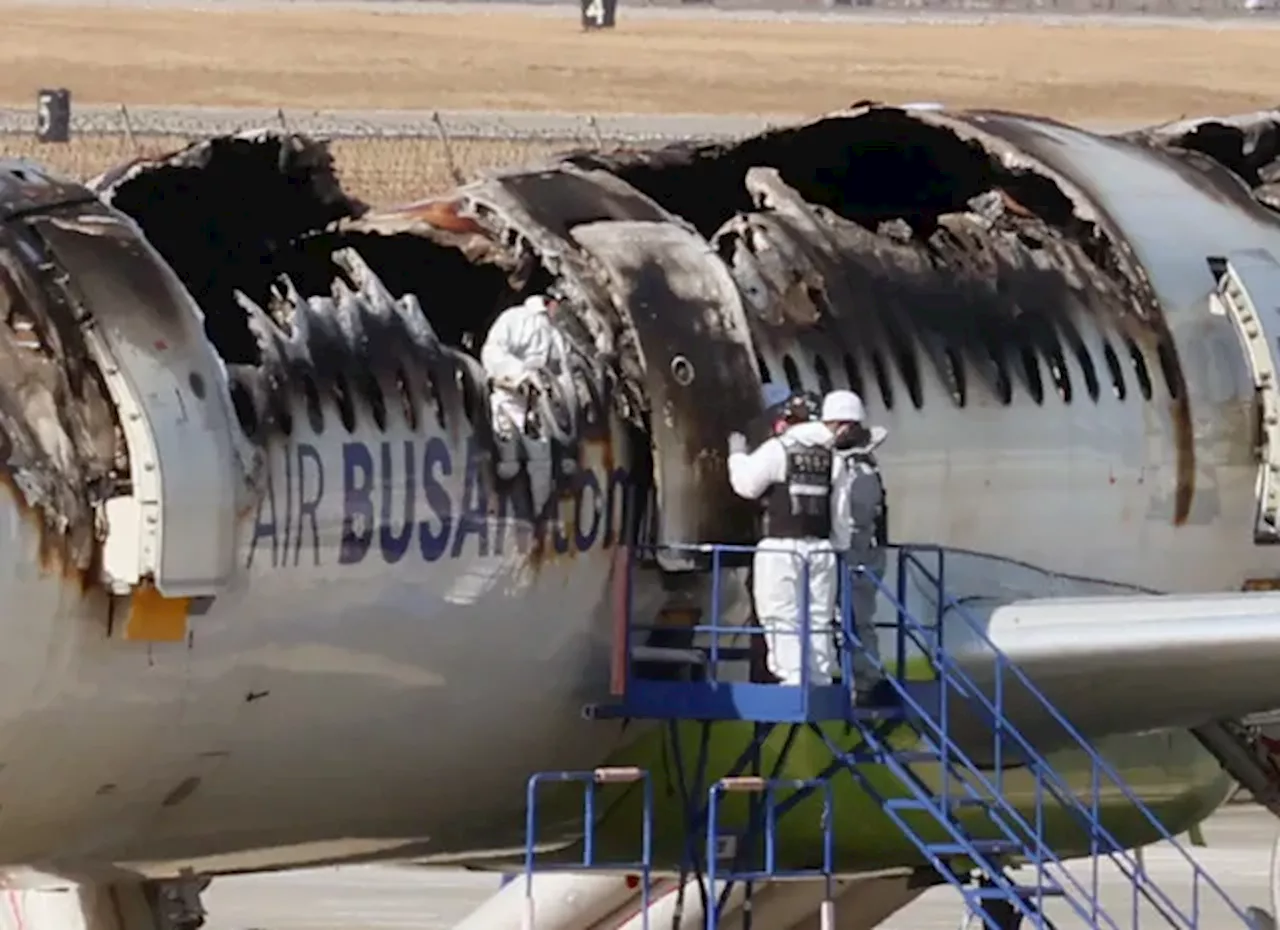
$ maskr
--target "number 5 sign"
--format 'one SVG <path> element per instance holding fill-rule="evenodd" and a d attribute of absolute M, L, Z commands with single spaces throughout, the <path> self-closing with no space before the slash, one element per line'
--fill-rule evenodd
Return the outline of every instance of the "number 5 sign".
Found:
<path fill-rule="evenodd" d="M 57 89 L 40 89 L 37 94 L 36 109 L 36 136 L 39 141 L 50 143 L 65 143 L 69 141 L 70 133 L 70 91 L 64 88 Z"/>

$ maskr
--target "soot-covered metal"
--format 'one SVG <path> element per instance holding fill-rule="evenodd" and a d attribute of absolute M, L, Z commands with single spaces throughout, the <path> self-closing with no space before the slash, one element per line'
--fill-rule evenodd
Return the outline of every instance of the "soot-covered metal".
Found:
<path fill-rule="evenodd" d="M 265 131 L 209 140 L 162 158 L 134 161 L 91 182 L 104 201 L 133 218 L 204 310 L 206 334 L 229 368 L 240 423 L 256 443 L 290 428 L 299 409 L 319 423 L 328 412 L 350 430 L 361 416 L 381 427 L 394 404 L 411 420 L 431 410 L 446 426 L 467 417 L 483 436 L 489 433 L 487 386 L 474 358 L 497 312 L 536 292 L 559 296 L 564 310 L 556 317 L 572 348 L 576 388 L 551 406 L 579 410 L 607 405 L 650 438 L 675 428 L 683 455 L 698 460 L 696 485 L 713 483 L 729 419 L 761 407 L 751 348 L 819 338 L 845 356 L 845 366 L 897 382 L 919 407 L 927 369 L 961 406 L 980 390 L 1007 404 L 1018 390 L 1040 403 L 1054 390 L 1065 402 L 1123 390 L 1116 358 L 1157 358 L 1174 398 L 1181 473 L 1193 473 L 1190 421 L 1178 358 L 1147 277 L 1101 203 L 1046 160 L 1037 133 L 1056 124 L 1003 114 L 937 112 L 867 106 L 729 144 L 680 144 L 650 151 L 572 152 L 536 169 L 504 172 L 404 208 L 372 210 L 343 192 L 325 145 L 299 136 Z M 1148 130 L 1129 141 L 1181 153 L 1202 168 L 1237 177 L 1265 205 L 1276 182 L 1277 123 L 1268 116 L 1242 126 L 1223 121 Z M 690 291 L 676 322 L 616 276 L 631 265 L 673 276 L 705 277 L 712 266 L 727 268 L 733 286 Z M 691 386 L 672 382 L 676 339 L 705 338 L 722 347 L 680 370 Z M 708 390 L 724 396 L 733 416 L 714 416 L 694 408 Z M 658 459 L 658 483 L 690 483 Z M 726 507 L 724 522 L 740 523 L 719 491 L 702 508 Z M 1186 515 L 1190 483 L 1177 510 Z M 599 415 L 566 419 L 600 424 Z M 1151 394 L 1145 366 L 1138 383 Z"/>
<path fill-rule="evenodd" d="M 1232 174 L 1249 189 L 1258 203 L 1280 213 L 1280 108 L 1223 119 L 1215 118 L 1184 120 L 1127 133 L 1124 138 L 1168 152 L 1195 162 L 1202 167 L 1208 162 L 1219 166 Z"/>
<path fill-rule="evenodd" d="M 966 369 L 1005 403 L 1016 380 L 1039 402 L 1046 390 L 1029 355 L 1042 357 L 1060 397 L 1099 396 L 1100 378 L 1081 337 L 1081 327 L 1095 327 L 1104 339 L 1147 338 L 1154 345 L 1165 336 L 1157 303 L 1140 271 L 1091 205 L 1035 161 L 966 117 L 875 106 L 768 133 L 734 145 L 677 145 L 651 152 L 571 155 L 575 166 L 608 169 L 698 227 L 729 264 L 758 325 L 757 338 L 785 340 L 809 329 L 836 340 L 862 371 L 890 362 L 917 407 L 921 404 L 919 369 L 923 357 L 961 405 L 970 389 Z M 1070 384 L 1064 354 L 1073 353 L 1085 371 L 1085 384 Z"/>
<path fill-rule="evenodd" d="M 0 446 L 6 467 L 3 482 L 40 528 L 42 567 L 87 581 L 96 553 L 94 506 L 129 477 L 112 405 L 98 369 L 92 361 L 81 329 L 84 314 L 77 306 L 71 279 L 31 221 L 45 216 L 69 220 L 100 215 L 104 209 L 86 188 L 54 180 L 29 163 L 0 161 L 0 355 Z"/>
<path fill-rule="evenodd" d="M 1032 357 L 1042 358 L 1059 396 L 1098 396 L 1103 381 L 1084 347 L 1081 328 L 1094 326 L 1105 340 L 1145 340 L 1152 352 L 1165 338 L 1156 301 L 1126 252 L 1087 204 L 1044 167 L 966 117 L 872 106 L 726 145 L 677 145 L 646 152 L 575 152 L 541 170 L 511 172 L 466 186 L 449 198 L 391 212 L 368 211 L 342 193 L 321 145 L 268 132 L 205 143 L 173 156 L 103 176 L 98 188 L 139 222 L 183 277 L 207 314 L 210 337 L 231 364 L 261 366 L 262 332 L 250 333 L 237 290 L 266 307 L 283 274 L 291 277 L 293 299 L 327 298 L 345 272 L 331 257 L 347 247 L 364 256 L 366 281 L 377 280 L 395 300 L 414 294 L 445 359 L 456 349 L 476 349 L 496 311 L 532 291 L 558 290 L 568 300 L 564 323 L 574 344 L 600 363 L 593 382 L 607 392 L 637 426 L 647 426 L 645 372 L 629 322 L 617 312 L 592 259 L 571 241 L 572 228 L 604 220 L 665 221 L 690 225 L 711 243 L 733 272 L 759 339 L 784 340 L 808 329 L 837 340 L 865 371 L 888 363 L 918 406 L 920 365 L 930 364 L 959 404 L 979 384 L 1007 403 L 1015 383 L 1041 401 L 1046 390 Z M 1082 362 L 1086 382 L 1072 385 L 1064 361 L 1069 353 Z M 189 219 L 192 203 L 200 203 L 199 223 Z M 347 352 L 377 351 L 362 344 L 345 346 Z M 313 322 L 308 339 L 326 330 Z"/>

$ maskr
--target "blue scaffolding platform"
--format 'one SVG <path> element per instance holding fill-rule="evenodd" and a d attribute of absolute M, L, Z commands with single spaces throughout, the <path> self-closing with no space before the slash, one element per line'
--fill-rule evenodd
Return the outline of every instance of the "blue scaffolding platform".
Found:
<path fill-rule="evenodd" d="M 1141 927 L 1140 897 L 1153 908 L 1160 926 L 1199 930 L 1207 900 L 1218 900 L 1217 929 L 1225 906 L 1232 926 L 1251 928 L 1251 919 L 1192 858 L 1092 746 L 988 637 L 984 626 L 945 591 L 945 551 L 931 546 L 897 547 L 894 589 L 863 566 L 841 566 L 835 610 L 839 635 L 839 680 L 819 681 L 809 662 L 816 637 L 833 635 L 826 623 L 811 623 L 807 562 L 798 567 L 803 595 L 795 634 L 800 640 L 800 684 L 733 680 L 721 669 L 747 659 L 753 651 L 729 644 L 744 637 L 766 636 L 767 630 L 725 621 L 725 573 L 755 551 L 752 547 L 707 544 L 664 547 L 700 557 L 710 569 L 710 622 L 684 627 L 681 647 L 653 650 L 651 640 L 667 628 L 634 616 L 627 584 L 623 685 L 617 703 L 592 708 L 595 717 L 664 721 L 684 815 L 682 878 L 696 877 L 709 930 L 718 928 L 732 885 L 744 884 L 748 902 L 754 882 L 800 877 L 824 880 L 823 927 L 834 922 L 835 833 L 843 826 L 833 805 L 832 778 L 847 771 L 944 881 L 959 890 L 971 914 L 990 930 L 1053 927 L 1042 911 L 1047 898 L 1058 898 L 1088 926 L 1116 930 Z M 1120 844 L 1102 822 L 1102 792 L 1124 797 L 1139 816 L 1183 857 L 1191 873 L 1191 907 L 1182 908 L 1148 877 L 1140 857 Z M 536 786 L 549 778 L 587 783 L 583 862 L 556 868 L 621 868 L 593 861 L 596 816 L 591 801 L 594 784 L 624 779 L 645 782 L 642 860 L 631 867 L 643 875 L 645 928 L 652 859 L 653 803 L 646 772 L 634 769 L 535 774 L 529 783 L 526 883 L 540 867 L 536 855 Z M 1013 689 L 1065 732 L 1090 762 L 1090 791 L 1081 797 L 1005 714 L 1006 696 Z M 874 627 L 892 629 L 897 653 L 889 664 L 868 653 L 880 676 L 873 703 L 855 701 L 853 651 L 861 649 L 853 614 L 855 586 L 873 587 L 893 618 Z M 803 872 L 788 871 L 777 862 L 779 821 L 814 794 L 822 797 L 820 866 Z M 1083 881 L 1067 869 L 1046 838 L 1046 804 L 1068 814 L 1088 841 L 1092 879 Z M 944 614 L 990 652 L 995 682 L 984 690 L 946 650 Z M 708 780 L 708 749 L 715 726 L 734 721 L 752 724 L 751 742 L 728 771 Z M 813 733 L 831 757 L 818 777 L 798 782 L 781 776 L 800 732 Z M 1133 906 L 1125 921 L 1109 914 L 1101 904 L 1098 862 L 1110 861 L 1133 885 Z M 951 722 L 960 709 L 990 732 L 992 766 L 977 765 L 951 732 Z M 748 794 L 747 830 L 734 836 L 736 852 L 723 856 L 720 809 L 726 793 Z M 1034 779 L 1034 810 L 1020 810 L 1003 792 L 1006 763 L 1018 765 Z M 936 612 L 931 622 L 921 622 L 907 608 L 908 586 L 928 587 Z M 698 726 L 699 749 L 690 785 L 679 727 Z M 764 743 L 780 728 L 787 730 L 768 772 L 762 765 Z M 887 795 L 864 771 L 869 765 L 892 775 L 897 787 Z M 1019 885 L 1006 871 L 1014 863 L 1033 869 L 1034 882 Z M 936 765 L 944 776 L 934 788 L 912 766 Z M 838 729 L 857 734 L 857 750 L 844 749 L 830 734 Z M 960 815 L 977 811 L 984 817 L 982 836 L 974 835 Z M 679 668 L 652 675 L 655 652 Z M 906 730 L 915 736 L 907 750 L 889 737 Z M 913 673 L 925 678 L 908 681 L 908 648 L 917 650 Z M 750 930 L 751 908 L 745 908 L 742 928 Z M 525 930 L 536 930 L 530 914 Z"/>

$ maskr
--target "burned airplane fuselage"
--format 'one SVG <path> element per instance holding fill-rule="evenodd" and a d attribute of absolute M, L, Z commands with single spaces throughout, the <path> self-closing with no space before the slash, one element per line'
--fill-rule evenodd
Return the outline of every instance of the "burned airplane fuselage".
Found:
<path fill-rule="evenodd" d="M 65 791 L 25 813 L 8 845 L 0 807 L 0 859 L 42 857 L 71 842 L 83 855 L 154 859 L 296 842 L 358 836 L 389 844 L 429 837 L 432 850 L 470 849 L 478 810 L 494 828 L 481 842 L 507 843 L 519 827 L 520 781 L 529 769 L 594 764 L 618 743 L 574 715 L 607 690 L 619 568 L 629 547 L 659 545 L 637 575 L 643 610 L 706 602 L 705 582 L 678 544 L 752 541 L 756 510 L 732 494 L 725 478 L 725 437 L 760 416 L 763 382 L 857 390 L 890 436 L 880 456 L 890 496 L 890 536 L 991 555 L 947 579 L 957 597 L 1031 597 L 1085 590 L 1217 591 L 1280 575 L 1275 542 L 1280 446 L 1275 360 L 1280 323 L 1280 227 L 1273 209 L 1275 117 L 1108 138 L 1029 116 L 866 107 L 730 144 L 568 155 L 538 169 L 502 173 L 407 207 L 374 210 L 343 195 L 321 145 L 267 132 L 209 141 L 97 177 L 89 192 L 9 170 L 2 247 L 9 330 L 0 335 L 7 379 L 0 394 L 20 541 L 42 555 L 10 580 L 41 629 L 1 695 L 0 748 L 29 741 L 45 722 L 27 696 L 78 678 L 101 693 L 133 674 L 150 701 L 144 714 L 68 692 L 46 705 L 90 726 L 113 721 L 112 764 L 70 775 L 85 798 L 70 829 Z M 479 348 L 496 313 L 534 293 L 560 297 L 565 374 L 530 400 L 543 431 L 516 479 L 502 479 Z M 185 626 L 139 607 L 149 587 L 190 600 Z M 296 773 L 321 770 L 346 785 L 340 809 Z M 0 785 L 38 786 L 43 769 L 10 761 Z M 419 745 L 408 720 L 433 719 Z"/>

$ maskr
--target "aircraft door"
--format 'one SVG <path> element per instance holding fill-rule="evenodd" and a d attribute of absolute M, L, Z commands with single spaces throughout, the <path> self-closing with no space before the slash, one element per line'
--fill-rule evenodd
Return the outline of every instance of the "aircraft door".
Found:
<path fill-rule="evenodd" d="M 751 336 L 737 287 L 715 251 L 693 231 L 675 223 L 640 221 L 605 221 L 575 226 L 569 234 L 593 258 L 608 277 L 610 297 L 631 329 L 646 376 L 657 507 L 652 538 L 659 545 L 698 542 L 755 543 L 756 505 L 737 496 L 729 486 L 727 474 L 727 437 L 761 415 L 763 401 Z M 690 569 L 698 563 L 691 553 L 659 549 L 658 562 L 666 570 Z"/>
<path fill-rule="evenodd" d="M 1259 424 L 1259 469 L 1256 484 L 1257 507 L 1254 534 L 1255 544 L 1280 544 L 1280 389 L 1277 356 L 1280 351 L 1280 264 L 1271 253 L 1263 249 L 1252 249 L 1208 259 L 1218 283 L 1215 295 L 1234 324 L 1241 339 L 1255 385 Z"/>

